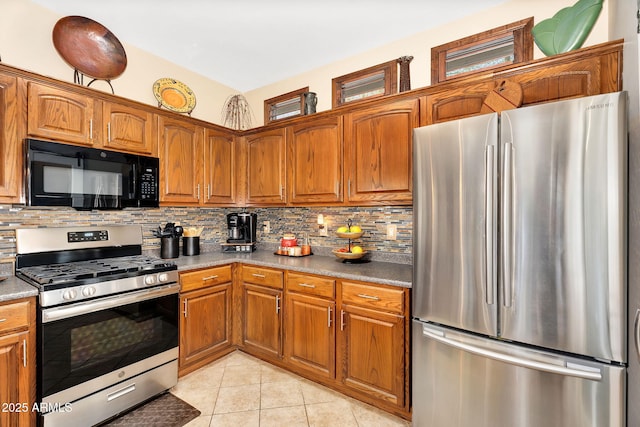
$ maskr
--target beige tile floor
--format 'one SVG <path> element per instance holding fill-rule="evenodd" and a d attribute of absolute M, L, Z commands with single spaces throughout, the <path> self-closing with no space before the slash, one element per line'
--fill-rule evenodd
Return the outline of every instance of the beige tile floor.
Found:
<path fill-rule="evenodd" d="M 315 426 L 360 427 L 408 427 L 411 423 L 286 371 L 241 352 L 237 351 L 225 357 L 181 378 L 171 392 L 201 411 L 201 415 L 186 426 L 191 427 L 222 427 L 226 426 L 239 427 L 282 427 Z"/>

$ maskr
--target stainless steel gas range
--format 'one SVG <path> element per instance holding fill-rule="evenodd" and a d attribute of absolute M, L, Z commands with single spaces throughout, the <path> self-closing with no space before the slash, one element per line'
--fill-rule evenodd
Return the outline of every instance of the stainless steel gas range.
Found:
<path fill-rule="evenodd" d="M 110 418 L 170 388 L 177 383 L 178 351 L 179 288 L 177 268 L 174 263 L 142 254 L 142 232 L 140 226 L 117 226 L 54 228 L 26 228 L 16 230 L 16 275 L 39 288 L 38 323 L 37 395 L 40 411 L 39 424 L 45 426 L 93 425 Z"/>

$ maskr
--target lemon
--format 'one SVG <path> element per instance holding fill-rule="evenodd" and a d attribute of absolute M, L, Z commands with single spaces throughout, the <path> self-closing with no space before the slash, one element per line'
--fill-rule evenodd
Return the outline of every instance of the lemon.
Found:
<path fill-rule="evenodd" d="M 346 226 L 342 226 L 337 229 L 338 234 L 339 233 L 347 233 L 349 231 L 347 227 Z"/>
<path fill-rule="evenodd" d="M 354 246 L 351 248 L 351 252 L 354 253 L 362 253 L 363 251 L 362 247 L 358 246 Z"/>
<path fill-rule="evenodd" d="M 349 231 L 352 233 L 358 233 L 362 231 L 361 227 L 357 225 L 354 225 L 350 227 Z"/>

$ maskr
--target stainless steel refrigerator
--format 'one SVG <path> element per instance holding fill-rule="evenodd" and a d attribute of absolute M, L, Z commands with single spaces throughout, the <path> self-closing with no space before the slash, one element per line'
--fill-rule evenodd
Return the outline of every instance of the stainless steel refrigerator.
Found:
<path fill-rule="evenodd" d="M 412 387 L 413 425 L 423 427 L 578 427 L 624 426 L 627 348 L 627 257 L 626 248 L 627 164 L 626 93 L 622 92 L 537 105 L 414 129 L 414 264 L 412 322 Z"/>

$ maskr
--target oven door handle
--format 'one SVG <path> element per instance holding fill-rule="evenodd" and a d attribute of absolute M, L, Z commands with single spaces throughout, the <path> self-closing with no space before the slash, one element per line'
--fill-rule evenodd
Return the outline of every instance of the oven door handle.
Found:
<path fill-rule="evenodd" d="M 77 316 L 134 303 L 148 300 L 178 293 L 180 286 L 177 282 L 169 285 L 123 294 L 108 297 L 86 302 L 80 302 L 76 304 L 42 310 L 42 323 L 45 323 Z"/>

